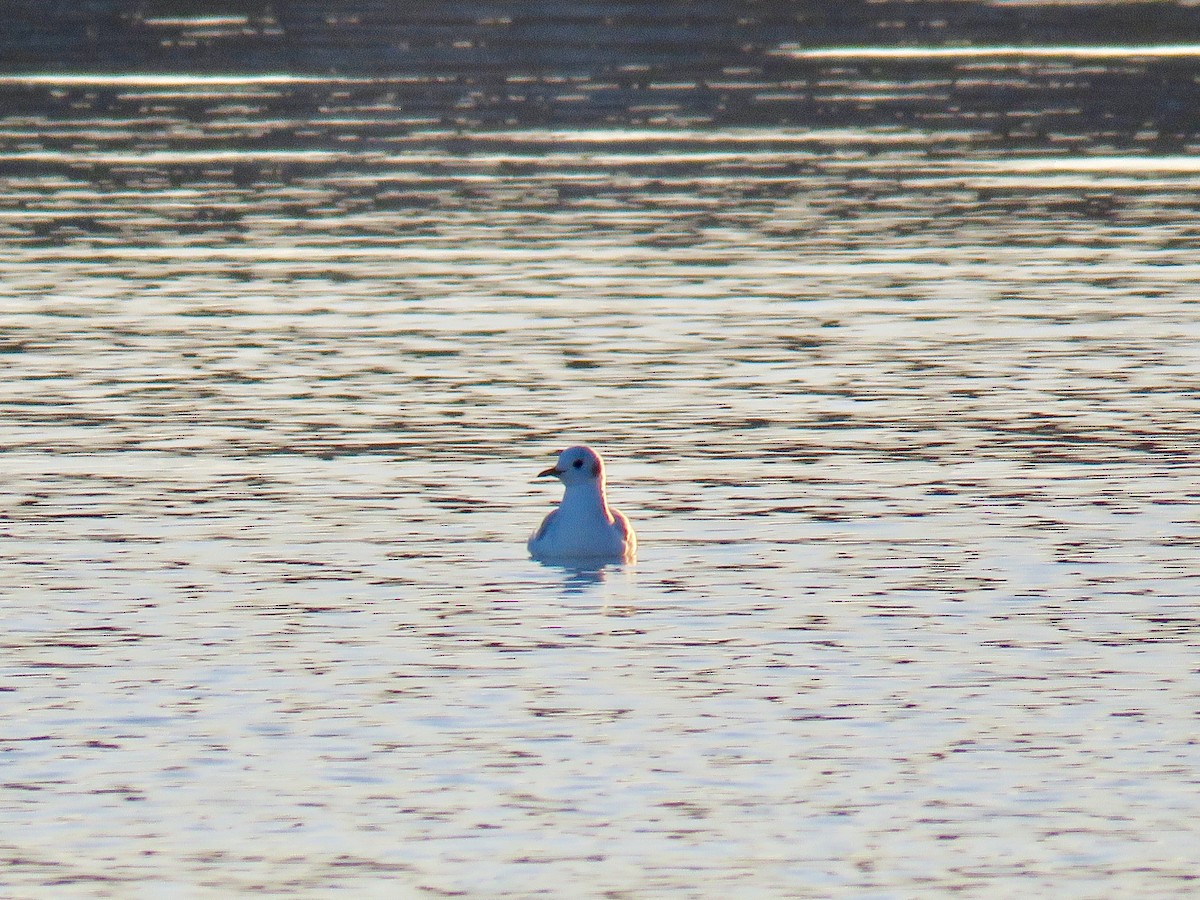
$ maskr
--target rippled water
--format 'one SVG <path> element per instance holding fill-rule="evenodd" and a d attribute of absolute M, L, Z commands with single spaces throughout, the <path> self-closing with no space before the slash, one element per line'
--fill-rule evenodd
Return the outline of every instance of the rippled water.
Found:
<path fill-rule="evenodd" d="M 0 124 L 0 274 L 3 662 L 0 666 L 0 885 L 8 895 L 326 894 L 524 896 L 913 896 L 927 893 L 1184 896 L 1195 890 L 1200 791 L 1196 465 L 1200 168 L 1187 148 L 1117 152 L 1098 135 L 1062 136 L 1015 150 L 990 127 L 636 127 L 451 131 L 389 105 L 387 83 L 264 79 L 47 79 L 4 82 L 15 102 Z M 531 477 L 576 439 L 606 452 L 612 499 L 638 526 L 642 558 L 632 570 L 570 571 L 529 562 L 524 540 L 558 495 Z"/>

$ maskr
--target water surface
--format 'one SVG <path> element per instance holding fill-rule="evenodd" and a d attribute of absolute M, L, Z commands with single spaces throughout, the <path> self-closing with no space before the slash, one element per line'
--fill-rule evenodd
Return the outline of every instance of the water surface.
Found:
<path fill-rule="evenodd" d="M 532 896 L 908 896 L 927 893 L 1186 896 L 1194 891 L 1198 779 L 1197 587 L 1197 169 L 1190 145 L 1098 129 L 1045 134 L 967 116 L 948 124 L 619 122 L 605 126 L 452 128 L 401 102 L 420 83 L 348 78 L 8 78 L 0 130 L 0 396 L 3 769 L 0 884 L 7 895 L 297 894 Z M 632 570 L 570 571 L 529 562 L 523 541 L 558 496 L 532 478 L 562 446 L 580 439 L 607 454 L 612 499 L 638 526 L 642 558 Z M 838 97 L 910 96 L 903 70 L 884 89 L 847 75 Z"/>

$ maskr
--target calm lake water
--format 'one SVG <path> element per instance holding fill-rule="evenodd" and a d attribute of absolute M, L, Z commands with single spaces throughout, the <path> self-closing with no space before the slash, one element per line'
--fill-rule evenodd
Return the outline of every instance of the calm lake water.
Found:
<path fill-rule="evenodd" d="M 1018 139 L 995 123 L 733 126 L 647 121 L 609 126 L 449 128 L 410 107 L 411 79 L 50 77 L 0 81 L 0 410 L 0 590 L 4 624 L 0 665 L 0 888 L 6 896 L 218 896 L 240 891 L 303 896 L 1005 896 L 1190 896 L 1197 890 L 1200 805 L 1197 425 L 1200 408 L 1200 165 L 1190 144 L 1091 130 Z M 637 525 L 639 563 L 592 573 L 537 565 L 524 542 L 559 493 L 533 476 L 576 440 L 606 454 L 612 499 Z M 809 87 L 850 99 L 980 87 L 842 81 Z M 976 80 L 1023 78 L 1028 62 L 983 60 Z"/>

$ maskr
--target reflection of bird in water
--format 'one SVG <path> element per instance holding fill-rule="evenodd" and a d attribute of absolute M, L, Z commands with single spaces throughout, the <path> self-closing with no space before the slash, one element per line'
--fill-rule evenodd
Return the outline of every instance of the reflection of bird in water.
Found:
<path fill-rule="evenodd" d="M 529 552 L 535 559 L 553 562 L 576 560 L 633 562 L 636 555 L 636 534 L 625 516 L 608 506 L 605 491 L 605 477 L 603 463 L 599 455 L 587 446 L 573 446 L 561 452 L 555 466 L 540 473 L 538 477 L 553 476 L 564 482 L 565 492 L 559 507 L 548 515 L 528 543 Z"/>

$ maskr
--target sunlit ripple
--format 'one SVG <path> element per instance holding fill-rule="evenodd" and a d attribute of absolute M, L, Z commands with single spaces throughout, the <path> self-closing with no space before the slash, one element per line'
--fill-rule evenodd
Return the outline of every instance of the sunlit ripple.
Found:
<path fill-rule="evenodd" d="M 819 130 L 805 133 L 719 132 L 700 142 L 706 149 L 676 149 L 675 144 L 694 142 L 690 137 L 677 135 L 661 141 L 651 135 L 633 135 L 624 143 L 610 133 L 595 135 L 585 131 L 569 136 L 546 135 L 544 142 L 562 148 L 575 144 L 644 144 L 642 152 L 614 152 L 610 150 L 517 150 L 523 140 L 532 142 L 530 135 L 489 135 L 466 146 L 510 143 L 515 149 L 505 152 L 473 150 L 463 153 L 437 147 L 437 138 L 426 135 L 410 141 L 415 148 L 397 153 L 375 150 L 277 149 L 200 149 L 109 151 L 96 149 L 0 151 L 0 163 L 36 162 L 111 165 L 198 165 L 210 163 L 286 163 L 319 164 L 344 163 L 375 167 L 453 163 L 459 171 L 454 178 L 467 178 L 469 168 L 485 169 L 509 165 L 536 165 L 549 171 L 530 173 L 529 178 L 571 178 L 569 171 L 555 172 L 553 166 L 578 166 L 589 170 L 585 177 L 593 177 L 596 169 L 659 165 L 702 166 L 728 164 L 767 166 L 791 163 L 815 164 L 824 168 L 871 169 L 885 173 L 885 163 L 873 158 L 829 158 L 824 146 L 928 145 L 941 141 L 949 143 L 969 137 L 965 132 L 931 139 L 915 133 L 861 133 Z M 1200 158 L 1193 156 L 1122 155 L 1028 156 L 969 160 L 966 165 L 978 173 L 1129 173 L 1193 175 L 1200 172 Z M 958 159 L 902 160 L 911 171 L 963 168 L 965 163 Z M 371 177 L 409 177 L 430 180 L 430 175 L 380 172 Z M 688 182 L 718 179 L 722 177 L 687 174 Z M 802 145 L 805 149 L 774 149 L 786 145 Z M 707 149 L 714 144 L 728 145 L 726 149 Z M 509 173 L 490 177 L 510 179 Z M 753 146 L 769 143 L 772 149 Z"/>
<path fill-rule="evenodd" d="M 227 74 L 187 73 L 96 73 L 0 73 L 0 85 L 9 84 L 83 86 L 186 87 L 232 87 L 266 85 L 292 85 L 355 84 L 372 83 L 372 79 L 356 77 L 276 73 Z"/>
<path fill-rule="evenodd" d="M 886 60 L 1022 58 L 1041 59 L 1049 58 L 1102 60 L 1151 58 L 1200 57 L 1200 44 L 1145 44 L 1090 46 L 1079 45 L 1041 46 L 1004 45 L 1000 46 L 921 46 L 875 47 L 803 47 L 792 44 L 783 44 L 777 52 L 798 58 L 815 59 L 869 59 Z"/>

